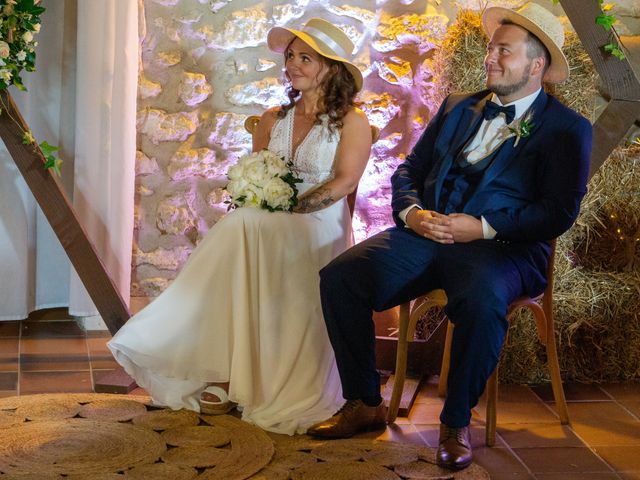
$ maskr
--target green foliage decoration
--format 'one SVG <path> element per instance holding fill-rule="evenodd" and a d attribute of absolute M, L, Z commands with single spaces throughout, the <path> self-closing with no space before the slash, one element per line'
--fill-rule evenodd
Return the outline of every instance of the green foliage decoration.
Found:
<path fill-rule="evenodd" d="M 595 23 L 601 26 L 606 32 L 610 33 L 610 42 L 601 47 L 605 52 L 620 60 L 625 59 L 625 54 L 621 47 L 622 43 L 618 34 L 614 26 L 617 21 L 617 17 L 613 13 L 609 13 L 616 5 L 612 3 L 604 3 L 604 0 L 598 0 L 602 13 L 596 16 Z M 552 0 L 553 4 L 559 4 L 561 0 Z"/>
<path fill-rule="evenodd" d="M 39 33 L 41 27 L 40 16 L 45 12 L 45 8 L 40 5 L 40 0 L 0 0 L 0 90 L 5 90 L 12 85 L 22 91 L 26 91 L 21 75 L 23 70 L 29 72 L 35 71 L 35 63 L 36 57 L 35 48 L 38 44 L 34 36 Z M 60 177 L 61 174 L 60 167 L 63 161 L 54 153 L 59 149 L 43 140 L 39 145 L 31 131 L 24 131 L 20 123 L 10 115 L 10 110 L 0 97 L 1 108 L 0 113 L 6 113 L 23 132 L 22 142 L 26 145 L 33 145 L 35 149 L 39 148 L 44 158 L 44 167 L 51 170 Z"/>

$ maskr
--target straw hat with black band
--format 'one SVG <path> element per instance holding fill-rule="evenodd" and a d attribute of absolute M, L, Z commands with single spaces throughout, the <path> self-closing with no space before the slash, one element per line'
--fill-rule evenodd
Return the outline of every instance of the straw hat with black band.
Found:
<path fill-rule="evenodd" d="M 513 10 L 502 7 L 491 7 L 486 9 L 482 17 L 482 21 L 485 32 L 490 38 L 496 30 L 501 26 L 504 21 L 521 26 L 539 39 L 547 49 L 552 57 L 549 68 L 545 74 L 544 81 L 551 83 L 561 83 L 569 77 L 569 66 L 566 58 L 562 51 L 564 40 L 564 30 L 557 17 L 546 9 L 534 3 L 527 3 L 517 10 Z"/>
<path fill-rule="evenodd" d="M 346 58 L 351 58 L 354 47 L 353 43 L 344 32 L 326 20 L 312 17 L 304 26 L 301 31 L 283 27 L 274 27 L 268 32 L 267 39 L 268 48 L 277 53 L 284 53 L 286 49 L 295 38 L 299 38 L 321 56 L 343 63 L 354 78 L 356 87 L 358 91 L 362 88 L 363 82 L 362 74 L 358 68 Z"/>

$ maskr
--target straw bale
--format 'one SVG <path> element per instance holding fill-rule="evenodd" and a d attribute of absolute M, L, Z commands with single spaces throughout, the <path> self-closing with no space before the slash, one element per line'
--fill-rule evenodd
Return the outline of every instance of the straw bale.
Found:
<path fill-rule="evenodd" d="M 596 100 L 598 96 L 598 75 L 591 59 L 585 50 L 577 34 L 568 30 L 565 34 L 565 42 L 563 46 L 563 51 L 569 64 L 570 76 L 566 81 L 559 84 L 549 84 L 545 86 L 546 90 L 555 96 L 563 103 L 581 114 L 593 122 L 596 117 Z"/>
<path fill-rule="evenodd" d="M 617 148 L 590 181 L 589 190 L 582 203 L 582 210 L 574 227 L 558 239 L 555 274 L 554 311 L 562 375 L 565 380 L 585 382 L 607 382 L 640 379 L 640 248 L 640 172 L 637 167 L 640 160 L 640 145 L 625 145 Z M 548 374 L 544 365 L 545 353 L 536 340 L 532 323 L 519 314 L 513 323 L 503 353 L 504 366 L 500 373 L 501 382 L 536 383 L 548 381 Z"/>
<path fill-rule="evenodd" d="M 472 10 L 462 9 L 458 13 L 456 20 L 449 28 L 439 47 L 434 54 L 433 61 L 434 101 L 439 105 L 447 95 L 453 92 L 474 92 L 484 88 L 485 76 L 483 60 L 486 51 L 487 39 L 482 27 L 480 14 Z"/>

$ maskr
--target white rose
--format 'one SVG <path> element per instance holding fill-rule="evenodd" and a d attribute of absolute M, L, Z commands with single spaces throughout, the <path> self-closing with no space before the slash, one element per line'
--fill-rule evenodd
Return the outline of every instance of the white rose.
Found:
<path fill-rule="evenodd" d="M 249 182 L 255 185 L 263 185 L 269 178 L 266 170 L 264 161 L 257 155 L 248 157 L 246 160 L 244 166 L 244 178 Z"/>
<path fill-rule="evenodd" d="M 248 184 L 244 190 L 244 193 L 246 197 L 244 201 L 244 206 L 249 207 L 256 208 L 260 208 L 263 198 L 263 192 L 262 188 L 254 185 Z"/>
<path fill-rule="evenodd" d="M 33 39 L 33 35 L 29 30 L 22 35 L 23 40 L 28 43 L 32 41 Z"/>
<path fill-rule="evenodd" d="M 0 58 L 7 58 L 10 53 L 10 49 L 9 44 L 3 41 L 0 41 Z"/>
<path fill-rule="evenodd" d="M 283 159 L 279 157 L 271 152 L 267 151 L 263 151 L 263 156 L 267 174 L 271 177 L 280 177 L 286 175 L 289 171 L 287 166 Z"/>
<path fill-rule="evenodd" d="M 36 33 L 39 33 L 41 28 L 41 24 L 35 24 L 34 23 L 33 28 Z"/>
<path fill-rule="evenodd" d="M 227 177 L 232 181 L 237 180 L 242 178 L 244 173 L 244 168 L 243 163 L 239 162 L 234 165 L 230 167 L 227 173 Z"/>
<path fill-rule="evenodd" d="M 290 204 L 290 200 L 293 196 L 294 192 L 290 185 L 278 177 L 276 177 L 269 180 L 265 185 L 263 189 L 264 198 L 268 205 L 274 208 L 281 208 L 285 210 L 288 210 Z"/>
<path fill-rule="evenodd" d="M 26 58 L 26 52 L 22 50 L 18 52 L 16 56 L 17 60 L 21 62 L 25 60 Z"/>
<path fill-rule="evenodd" d="M 237 199 L 245 194 L 246 187 L 249 185 L 244 179 L 240 179 L 236 180 L 232 180 L 227 184 L 226 189 L 229 194 L 233 200 L 237 200 Z"/>

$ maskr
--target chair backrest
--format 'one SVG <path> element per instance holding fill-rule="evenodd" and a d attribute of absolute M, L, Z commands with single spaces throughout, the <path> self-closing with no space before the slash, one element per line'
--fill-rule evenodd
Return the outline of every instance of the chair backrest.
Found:
<path fill-rule="evenodd" d="M 249 134 L 253 135 L 256 127 L 260 120 L 260 116 L 256 115 L 251 115 L 246 118 L 244 123 L 244 127 Z M 351 216 L 352 218 L 355 210 L 356 199 L 357 193 L 357 185 L 354 190 L 347 195 L 347 202 Z M 378 140 L 380 131 L 378 127 L 371 125 L 372 144 Z"/>

